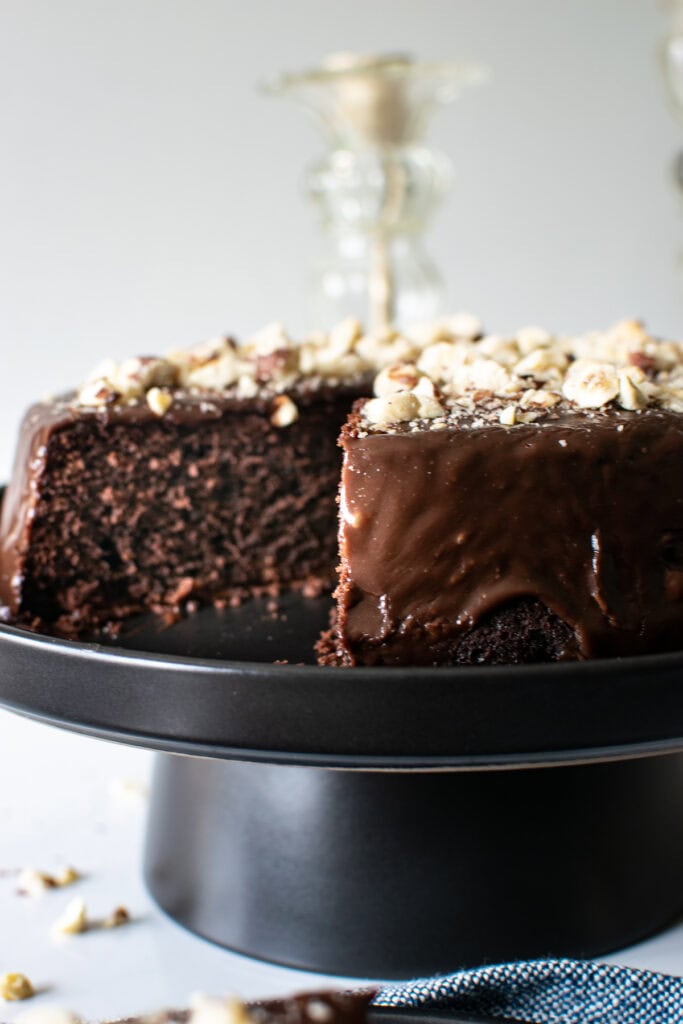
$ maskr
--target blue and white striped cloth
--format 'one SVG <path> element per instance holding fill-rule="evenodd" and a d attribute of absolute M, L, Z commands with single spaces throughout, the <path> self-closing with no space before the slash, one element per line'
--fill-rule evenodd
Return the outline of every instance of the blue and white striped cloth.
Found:
<path fill-rule="evenodd" d="M 421 1008 L 443 1012 L 449 1010 L 456 1014 L 486 1017 L 528 1024 L 681 1024 L 683 1020 L 683 978 L 623 967 L 569 959 L 554 959 L 510 963 L 459 971 L 449 975 L 384 986 L 376 996 L 372 1005 Z"/>

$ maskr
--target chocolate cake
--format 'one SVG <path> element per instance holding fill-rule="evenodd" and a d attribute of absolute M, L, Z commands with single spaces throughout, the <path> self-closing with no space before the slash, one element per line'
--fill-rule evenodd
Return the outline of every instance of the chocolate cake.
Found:
<path fill-rule="evenodd" d="M 399 339 L 363 336 L 356 321 L 345 321 L 331 332 L 296 345 L 274 324 L 240 347 L 226 337 L 164 358 L 140 358 L 102 365 L 77 393 L 32 407 L 23 421 L 13 477 L 5 495 L 0 532 L 0 601 L 6 619 L 65 634 L 88 632 L 146 610 L 162 612 L 197 603 L 233 601 L 263 588 L 300 587 L 312 594 L 332 585 L 336 560 L 336 494 L 341 463 L 336 440 L 353 398 L 368 393 L 373 369 L 408 351 Z"/>
<path fill-rule="evenodd" d="M 304 992 L 285 997 L 246 1002 L 234 997 L 220 999 L 199 995 L 194 998 L 192 1009 L 163 1011 L 148 1016 L 128 1018 L 118 1024 L 366 1024 L 369 1016 L 368 1011 L 377 990 L 366 989 L 352 992 L 328 990 Z"/>
<path fill-rule="evenodd" d="M 608 331 L 565 339 L 531 327 L 509 338 L 483 334 L 478 319 L 460 314 L 402 334 L 364 335 L 354 320 L 296 346 L 275 324 L 240 346 L 226 337 L 184 352 L 104 364 L 76 393 L 29 409 L 22 427 L 14 475 L 5 495 L 0 533 L 0 613 L 8 620 L 67 635 L 89 633 L 147 610 L 171 614 L 206 603 L 237 602 L 250 594 L 299 588 L 312 595 L 330 588 L 339 557 L 336 619 L 318 648 L 324 665 L 517 663 L 626 654 L 679 648 L 683 636 L 683 347 L 650 337 L 639 323 L 626 321 Z M 338 433 L 343 453 L 337 549 Z"/>
<path fill-rule="evenodd" d="M 323 664 L 420 665 L 534 662 L 661 651 L 683 647 L 683 348 L 650 338 L 638 322 L 623 322 L 607 332 L 563 339 L 530 328 L 509 339 L 490 337 L 467 341 L 431 336 L 417 360 L 382 370 L 375 383 L 375 398 L 358 401 L 341 435 L 344 458 L 340 496 L 340 568 L 335 625 L 319 646 Z"/>

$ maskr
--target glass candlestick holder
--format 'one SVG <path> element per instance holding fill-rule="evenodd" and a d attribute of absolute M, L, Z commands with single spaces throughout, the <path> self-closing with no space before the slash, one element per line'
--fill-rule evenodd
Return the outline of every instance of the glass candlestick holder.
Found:
<path fill-rule="evenodd" d="M 365 56 L 338 53 L 313 70 L 283 75 L 267 87 L 272 94 L 293 97 L 315 114 L 324 131 L 328 147 L 326 153 L 306 170 L 306 187 L 319 212 L 326 239 L 325 249 L 314 269 L 309 295 L 309 316 L 315 327 L 328 327 L 350 315 L 361 318 L 375 331 L 433 317 L 441 311 L 444 293 L 441 275 L 424 247 L 423 236 L 433 211 L 451 184 L 451 160 L 422 141 L 432 112 L 440 105 L 454 100 L 464 86 L 483 80 L 485 72 L 477 66 L 455 62 L 421 63 L 403 55 Z"/>

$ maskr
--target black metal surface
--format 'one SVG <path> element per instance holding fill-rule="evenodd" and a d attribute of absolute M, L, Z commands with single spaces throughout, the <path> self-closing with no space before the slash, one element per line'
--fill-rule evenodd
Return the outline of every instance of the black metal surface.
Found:
<path fill-rule="evenodd" d="M 209 608 L 165 630 L 147 621 L 124 639 L 126 647 L 56 640 L 9 626 L 0 626 L 0 704 L 17 712 L 82 732 L 160 750 L 202 756 L 356 768 L 467 767 L 548 763 L 569 760 L 614 758 L 683 748 L 683 653 L 601 661 L 520 667 L 328 669 L 308 664 L 271 665 L 275 657 L 312 661 L 312 646 L 327 617 L 329 600 L 289 595 L 281 600 L 279 618 L 269 613 L 263 601 L 218 613 Z"/>
<path fill-rule="evenodd" d="M 547 956 L 590 957 L 635 942 L 671 922 L 683 909 L 683 754 L 606 764 L 485 772 L 332 772 L 308 767 L 222 762 L 161 755 L 157 762 L 146 854 L 146 879 L 153 896 L 174 919 L 211 940 L 241 952 L 293 966 L 360 977 L 411 978 L 483 963 Z"/>

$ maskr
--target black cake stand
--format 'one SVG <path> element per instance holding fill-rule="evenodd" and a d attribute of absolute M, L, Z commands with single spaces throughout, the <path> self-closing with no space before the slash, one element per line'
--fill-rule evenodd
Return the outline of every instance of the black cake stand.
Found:
<path fill-rule="evenodd" d="M 144 620 L 113 645 L 74 643 L 0 626 L 0 703 L 10 710 L 69 729 L 158 750 L 148 828 L 145 874 L 150 891 L 162 908 L 188 928 L 233 950 L 305 969 L 365 977 L 407 977 L 489 961 L 549 955 L 591 956 L 632 943 L 671 922 L 683 909 L 683 654 L 512 668 L 328 669 L 311 665 L 313 640 L 326 624 L 330 602 L 293 596 L 281 600 L 277 617 L 258 600 L 221 613 L 209 608 L 168 628 Z"/>

